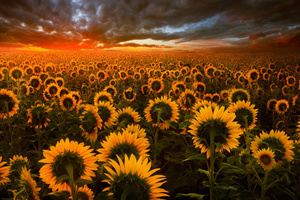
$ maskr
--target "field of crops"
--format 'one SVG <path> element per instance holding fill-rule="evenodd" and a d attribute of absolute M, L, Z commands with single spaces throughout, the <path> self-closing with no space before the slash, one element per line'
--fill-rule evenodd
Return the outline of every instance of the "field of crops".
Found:
<path fill-rule="evenodd" d="M 300 55 L 291 53 L 228 53 L 132 52 L 55 51 L 51 52 L 1 52 L 0 57 L 0 198 L 5 199 L 74 199 L 72 200 L 99 199 L 141 200 L 150 199 L 300 199 L 300 193 Z"/>

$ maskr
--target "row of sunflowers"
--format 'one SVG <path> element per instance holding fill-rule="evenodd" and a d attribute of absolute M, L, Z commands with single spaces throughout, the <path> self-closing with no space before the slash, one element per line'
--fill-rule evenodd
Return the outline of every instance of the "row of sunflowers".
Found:
<path fill-rule="evenodd" d="M 131 199 L 294 199 L 300 198 L 300 149 L 300 112 L 299 103 L 300 76 L 299 55 L 289 56 L 273 54 L 213 53 L 130 53 L 104 52 L 100 53 L 86 52 L 33 52 L 17 53 L 9 52 L 0 55 L 0 196 L 4 199 Z"/>

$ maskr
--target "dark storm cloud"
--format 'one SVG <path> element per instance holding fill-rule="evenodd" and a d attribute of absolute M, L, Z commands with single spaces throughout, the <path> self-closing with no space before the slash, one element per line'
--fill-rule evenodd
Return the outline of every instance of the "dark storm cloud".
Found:
<path fill-rule="evenodd" d="M 238 38 L 242 40 L 229 42 L 236 45 L 246 45 L 257 44 L 267 40 L 266 44 L 278 42 L 283 45 L 291 45 L 291 43 L 282 41 L 293 41 L 299 39 L 298 30 L 294 28 L 299 24 L 300 5 L 297 0 L 247 0 L 243 1 L 235 0 L 161 0 L 122 0 L 118 1 L 106 0 L 93 1 L 87 0 L 53 0 L 49 1 L 37 0 L 11 0 L 9 1 L 1 1 L 0 8 L 0 47 L 10 43 L 19 44 L 30 44 L 46 48 L 54 48 L 58 46 L 65 48 L 86 48 L 122 46 L 119 42 L 124 42 L 139 39 L 149 39 L 166 41 L 173 40 L 180 43 L 196 40 Z"/>

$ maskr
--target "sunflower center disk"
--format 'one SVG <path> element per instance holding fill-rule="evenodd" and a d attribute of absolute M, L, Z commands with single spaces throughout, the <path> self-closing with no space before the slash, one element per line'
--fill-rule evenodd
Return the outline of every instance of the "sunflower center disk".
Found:
<path fill-rule="evenodd" d="M 15 104 L 15 103 L 11 97 L 7 95 L 0 95 L 0 113 L 5 113 L 10 112 L 13 108 Z"/>
<path fill-rule="evenodd" d="M 240 108 L 235 112 L 236 116 L 235 120 L 241 125 L 241 128 L 246 128 L 246 119 L 247 121 L 248 126 L 252 124 L 253 122 L 253 113 L 249 110 L 245 108 Z"/>
<path fill-rule="evenodd" d="M 198 137 L 200 138 L 204 138 L 208 145 L 210 144 L 210 135 L 213 134 L 214 136 L 214 142 L 216 143 L 227 144 L 227 140 L 226 139 L 228 135 L 228 129 L 227 129 L 225 124 L 221 122 L 213 121 L 209 121 L 209 122 L 205 124 L 202 128 L 199 128 L 198 133 Z"/>
<path fill-rule="evenodd" d="M 97 125 L 97 121 L 93 114 L 90 111 L 88 114 L 87 112 L 84 116 L 83 121 L 83 127 L 86 132 L 91 133 L 95 130 L 94 129 Z"/>
<path fill-rule="evenodd" d="M 146 180 L 140 178 L 135 175 L 127 174 L 128 175 L 123 174 L 125 175 L 118 177 L 122 180 L 117 181 L 113 184 L 114 196 L 117 199 L 122 199 L 123 196 L 127 197 L 123 199 L 130 199 L 141 200 L 150 199 L 149 192 L 150 194 L 150 190 Z"/>
<path fill-rule="evenodd" d="M 163 102 L 160 102 L 156 104 L 152 107 L 151 112 L 151 117 L 155 123 L 156 122 L 158 121 L 157 117 L 159 112 L 161 113 L 160 116 L 161 119 L 165 121 L 168 120 L 170 120 L 172 116 L 172 108 L 167 104 Z"/>
<path fill-rule="evenodd" d="M 118 144 L 110 150 L 110 153 L 109 158 L 116 160 L 117 160 L 117 155 L 122 159 L 126 158 L 125 157 L 125 154 L 129 155 L 133 154 L 137 159 L 139 156 L 139 152 L 136 146 L 135 146 L 131 143 L 121 143 L 123 144 Z"/>
<path fill-rule="evenodd" d="M 68 173 L 65 168 L 67 166 L 70 164 L 73 166 L 73 173 L 74 180 L 76 180 L 80 179 L 81 176 L 84 175 L 85 170 L 85 166 L 83 158 L 78 155 L 80 154 L 73 152 L 69 152 L 69 151 L 61 154 L 56 157 L 54 162 L 51 165 L 52 170 L 53 174 L 57 177 L 59 177 L 63 175 L 68 175 Z"/>
<path fill-rule="evenodd" d="M 280 140 L 274 137 L 270 137 L 262 140 L 263 141 L 259 143 L 258 148 L 261 149 L 266 149 L 270 148 L 274 153 L 274 158 L 277 163 L 278 161 L 283 159 L 285 155 L 285 152 L 286 150 L 284 146 Z"/>

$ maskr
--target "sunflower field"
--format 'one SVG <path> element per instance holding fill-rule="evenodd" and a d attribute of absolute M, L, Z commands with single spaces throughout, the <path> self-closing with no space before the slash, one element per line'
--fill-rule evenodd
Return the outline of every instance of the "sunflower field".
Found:
<path fill-rule="evenodd" d="M 0 58 L 0 199 L 25 200 L 51 199 L 96 200 L 104 199 L 115 200 L 178 199 L 300 199 L 300 55 L 296 53 L 232 53 L 142 52 L 134 52 L 53 51 L 49 52 L 1 52 Z"/>

